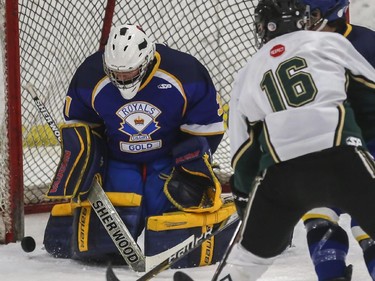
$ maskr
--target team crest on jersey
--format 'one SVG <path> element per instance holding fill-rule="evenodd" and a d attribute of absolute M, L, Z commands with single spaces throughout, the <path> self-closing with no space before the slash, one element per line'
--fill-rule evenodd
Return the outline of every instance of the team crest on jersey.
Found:
<path fill-rule="evenodd" d="M 156 119 L 162 111 L 148 102 L 137 102 L 129 103 L 120 108 L 116 113 L 123 121 L 119 130 L 129 136 L 129 142 L 120 142 L 120 149 L 125 152 L 132 153 L 137 153 L 146 151 L 156 149 L 161 147 L 161 140 L 152 140 L 152 134 L 160 128 Z"/>
<path fill-rule="evenodd" d="M 277 44 L 279 45 L 275 45 L 270 51 L 270 55 L 273 57 L 277 57 L 281 55 L 285 52 L 285 46 L 281 44 Z"/>

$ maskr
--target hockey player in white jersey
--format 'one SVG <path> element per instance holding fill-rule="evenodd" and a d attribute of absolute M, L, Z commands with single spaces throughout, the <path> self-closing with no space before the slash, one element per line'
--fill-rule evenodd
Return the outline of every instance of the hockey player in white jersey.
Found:
<path fill-rule="evenodd" d="M 255 29 L 261 48 L 238 74 L 235 80 L 230 104 L 229 133 L 234 174 L 232 185 L 234 192 L 250 193 L 249 201 L 244 216 L 244 222 L 238 242 L 234 244 L 226 260 L 222 264 L 218 280 L 249 281 L 257 280 L 266 270 L 276 257 L 286 249 L 295 226 L 303 214 L 313 208 L 324 206 L 337 207 L 350 214 L 371 237 L 375 237 L 375 225 L 373 221 L 375 188 L 375 163 L 368 151 L 351 107 L 347 101 L 348 77 L 362 84 L 364 93 L 375 95 L 375 70 L 341 34 L 303 30 L 308 20 L 305 15 L 306 7 L 297 0 L 261 0 L 255 10 Z M 329 237 L 335 230 L 330 229 L 325 235 Z"/>
<path fill-rule="evenodd" d="M 343 281 L 347 281 L 351 280 L 352 265 L 346 265 L 349 246 L 349 238 L 344 228 L 340 226 L 340 216 L 343 212 L 337 208 L 320 207 L 311 210 L 302 217 L 306 228 L 307 240 L 309 250 L 314 267 L 319 281 L 334 280 Z M 347 23 L 346 15 L 349 4 L 349 0 L 302 0 L 309 8 L 312 22 L 308 25 L 310 30 L 329 32 L 334 32 L 342 35 L 349 40 L 359 53 L 375 68 L 375 31 L 365 27 Z M 349 81 L 348 96 L 348 100 L 352 105 L 358 124 L 360 127 L 369 152 L 375 157 L 375 96 L 372 97 L 361 92 L 362 84 L 352 80 Z M 363 251 L 364 260 L 371 279 L 375 281 L 375 243 L 358 225 L 353 218 L 350 223 L 353 236 L 357 241 Z M 331 227 L 335 227 L 335 232 L 325 241 L 324 246 L 320 246 L 325 233 Z"/>

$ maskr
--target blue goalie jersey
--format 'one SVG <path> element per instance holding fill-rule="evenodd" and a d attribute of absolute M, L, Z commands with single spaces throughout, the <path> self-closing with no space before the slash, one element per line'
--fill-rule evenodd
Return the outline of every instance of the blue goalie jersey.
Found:
<path fill-rule="evenodd" d="M 87 58 L 77 70 L 71 82 L 65 101 L 64 116 L 67 121 L 82 121 L 105 128 L 105 133 L 111 158 L 120 161 L 135 163 L 147 163 L 168 155 L 173 147 L 181 140 L 183 134 L 206 136 L 216 136 L 220 140 L 224 132 L 224 127 L 222 117 L 222 110 L 216 90 L 206 69 L 199 61 L 190 55 L 170 48 L 161 44 L 157 44 L 154 63 L 143 81 L 137 93 L 133 99 L 127 100 L 122 97 L 119 91 L 111 82 L 103 70 L 103 51 L 99 51 Z"/>
<path fill-rule="evenodd" d="M 375 69 L 375 53 L 374 49 L 375 41 L 375 33 L 374 31 L 362 26 L 347 24 L 347 28 L 343 34 L 352 44 L 361 55 L 366 58 L 366 59 Z"/>

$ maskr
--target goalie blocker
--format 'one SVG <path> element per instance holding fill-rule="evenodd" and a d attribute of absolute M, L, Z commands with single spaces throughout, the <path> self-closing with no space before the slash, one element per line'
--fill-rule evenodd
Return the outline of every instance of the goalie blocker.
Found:
<path fill-rule="evenodd" d="M 72 124 L 63 124 L 60 128 L 62 139 L 62 149 L 60 161 L 53 180 L 46 197 L 53 199 L 69 199 L 73 198 L 82 201 L 86 199 L 93 179 L 96 175 L 100 181 L 103 176 L 105 170 L 106 156 L 106 146 L 104 141 L 100 135 L 91 129 L 88 125 L 81 123 L 76 123 Z"/>
<path fill-rule="evenodd" d="M 86 200 L 94 177 L 101 184 L 104 174 L 107 155 L 105 142 L 100 135 L 91 129 L 88 125 L 81 123 L 75 123 L 73 124 L 64 124 L 59 128 L 61 137 L 61 154 L 60 161 L 51 185 L 47 193 L 47 197 L 53 199 L 67 199 L 71 202 L 55 205 L 51 212 L 47 225 L 44 237 L 44 244 L 47 252 L 56 257 L 67 258 L 71 258 L 83 248 L 88 248 L 87 229 L 83 226 L 88 225 L 88 221 L 92 220 L 90 203 Z M 81 229 L 80 234 L 80 243 L 71 237 L 77 237 L 78 229 Z M 97 217 L 95 221 L 97 227 L 101 227 Z"/>

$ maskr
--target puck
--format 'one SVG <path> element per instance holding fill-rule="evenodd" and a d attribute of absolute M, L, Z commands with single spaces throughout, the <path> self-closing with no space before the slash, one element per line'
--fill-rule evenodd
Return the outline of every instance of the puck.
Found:
<path fill-rule="evenodd" d="M 28 253 L 34 251 L 36 246 L 36 243 L 33 237 L 29 236 L 25 236 L 21 241 L 21 246 L 23 250 L 24 251 Z"/>

